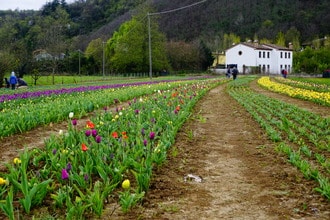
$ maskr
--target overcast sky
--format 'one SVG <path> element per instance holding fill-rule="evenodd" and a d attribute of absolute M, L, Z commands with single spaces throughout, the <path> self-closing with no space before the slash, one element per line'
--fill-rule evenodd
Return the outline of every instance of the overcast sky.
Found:
<path fill-rule="evenodd" d="M 48 2 L 52 2 L 52 0 L 0 0 L 0 10 L 9 10 L 9 9 L 13 10 L 17 9 L 22 10 L 31 10 L 29 9 L 37 10 L 41 9 L 43 5 L 44 5 Z M 75 1 L 76 0 L 66 0 L 67 3 L 71 3 Z"/>

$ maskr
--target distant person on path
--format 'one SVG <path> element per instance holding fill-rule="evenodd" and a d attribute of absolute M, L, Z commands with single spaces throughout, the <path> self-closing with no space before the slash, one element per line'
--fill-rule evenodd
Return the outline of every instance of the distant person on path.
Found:
<path fill-rule="evenodd" d="M 282 72 L 283 77 L 286 78 L 287 78 L 287 70 L 285 69 L 283 69 Z"/>
<path fill-rule="evenodd" d="M 9 82 L 11 86 L 11 87 L 13 91 L 16 87 L 17 81 L 16 75 L 15 77 L 15 72 L 12 72 L 10 77 Z"/>
<path fill-rule="evenodd" d="M 10 84 L 7 78 L 4 78 L 6 84 L 6 88 L 10 88 Z"/>
<path fill-rule="evenodd" d="M 234 81 L 235 80 L 236 80 L 238 73 L 238 71 L 236 67 L 233 67 L 232 73 Z"/>
<path fill-rule="evenodd" d="M 231 70 L 229 66 L 226 73 L 226 77 L 229 78 L 230 78 L 231 74 Z"/>
<path fill-rule="evenodd" d="M 18 85 L 17 88 L 27 88 L 28 85 L 27 84 L 23 79 L 19 78 L 16 80 L 18 81 Z"/>

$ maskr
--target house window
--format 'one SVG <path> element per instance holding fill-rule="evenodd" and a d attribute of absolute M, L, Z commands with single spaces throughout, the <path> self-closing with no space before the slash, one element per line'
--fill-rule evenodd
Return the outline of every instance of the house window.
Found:
<path fill-rule="evenodd" d="M 265 52 L 263 52 L 263 58 L 265 58 Z"/>
<path fill-rule="evenodd" d="M 270 58 L 270 52 L 267 52 L 267 58 Z"/>
<path fill-rule="evenodd" d="M 259 51 L 259 58 L 261 58 L 261 51 Z"/>
<path fill-rule="evenodd" d="M 291 57 L 291 53 L 289 51 L 288 56 L 289 60 Z"/>
<path fill-rule="evenodd" d="M 267 65 L 267 71 L 269 74 L 270 70 L 270 65 Z"/>
<path fill-rule="evenodd" d="M 285 52 L 285 58 L 287 58 L 287 52 Z"/>
<path fill-rule="evenodd" d="M 242 55 L 242 51 L 240 51 L 239 50 L 238 55 Z"/>
<path fill-rule="evenodd" d="M 280 53 L 280 58 L 283 58 L 283 52 Z"/>

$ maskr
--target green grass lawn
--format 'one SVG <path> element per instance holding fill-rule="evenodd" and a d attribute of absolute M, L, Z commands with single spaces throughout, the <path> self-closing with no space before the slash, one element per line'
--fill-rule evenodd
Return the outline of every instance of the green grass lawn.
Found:
<path fill-rule="evenodd" d="M 312 78 L 314 77 L 308 78 L 294 77 L 290 77 L 291 79 L 304 82 L 313 83 L 320 84 L 324 84 L 328 86 L 330 86 L 330 78 Z"/>

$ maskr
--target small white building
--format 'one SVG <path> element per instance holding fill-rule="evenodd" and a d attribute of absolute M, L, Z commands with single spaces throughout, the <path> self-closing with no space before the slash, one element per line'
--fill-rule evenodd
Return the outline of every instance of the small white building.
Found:
<path fill-rule="evenodd" d="M 245 42 L 234 45 L 230 48 L 226 50 L 226 66 L 235 65 L 241 74 L 249 73 L 253 73 L 255 70 L 259 73 L 268 74 L 280 74 L 282 69 L 286 69 L 290 74 L 292 67 L 292 63 L 293 51 L 291 47 L 289 48 L 279 46 L 272 44 L 260 44 L 257 42 Z"/>

